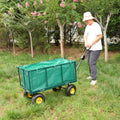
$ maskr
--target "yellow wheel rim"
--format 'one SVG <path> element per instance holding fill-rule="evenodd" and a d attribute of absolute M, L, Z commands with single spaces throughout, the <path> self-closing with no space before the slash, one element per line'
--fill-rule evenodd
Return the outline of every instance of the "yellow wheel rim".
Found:
<path fill-rule="evenodd" d="M 27 93 L 27 96 L 28 98 L 32 98 L 32 95 L 29 94 L 31 93 Z"/>
<path fill-rule="evenodd" d="M 57 90 L 61 89 L 59 88 L 61 87 L 56 87 Z"/>
<path fill-rule="evenodd" d="M 41 104 L 43 100 L 42 97 L 38 97 L 36 100 L 37 105 L 38 104 Z"/>
<path fill-rule="evenodd" d="M 70 93 L 70 94 L 74 94 L 75 92 L 75 88 L 71 88 Z"/>

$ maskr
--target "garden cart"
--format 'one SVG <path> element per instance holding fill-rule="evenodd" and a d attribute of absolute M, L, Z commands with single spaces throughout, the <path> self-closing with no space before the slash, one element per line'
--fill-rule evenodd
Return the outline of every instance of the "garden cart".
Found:
<path fill-rule="evenodd" d="M 24 96 L 27 96 L 28 98 L 32 98 L 32 102 L 35 103 L 40 104 L 45 101 L 45 98 L 43 94 L 39 92 L 44 91 L 49 89 L 53 89 L 53 91 L 57 91 L 60 90 L 63 85 L 68 85 L 66 91 L 66 95 L 69 96 L 75 94 L 76 90 L 76 86 L 70 83 L 76 82 L 77 80 L 76 65 L 76 61 L 69 60 L 61 58 L 60 58 L 58 59 L 57 59 L 41 62 L 33 64 L 25 65 L 17 67 L 18 71 L 19 78 L 20 84 L 20 85 L 24 90 Z"/>

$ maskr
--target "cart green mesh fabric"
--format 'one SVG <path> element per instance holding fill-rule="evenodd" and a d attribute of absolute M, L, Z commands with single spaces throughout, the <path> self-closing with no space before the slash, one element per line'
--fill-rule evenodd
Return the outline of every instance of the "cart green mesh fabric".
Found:
<path fill-rule="evenodd" d="M 58 59 L 47 61 L 37 63 L 33 64 L 25 65 L 17 67 L 18 69 L 18 73 L 21 87 L 26 91 L 30 93 L 30 94 L 34 94 L 38 92 L 53 88 L 67 84 L 78 81 L 77 80 L 76 69 L 76 61 L 74 61 L 70 60 L 70 61 L 66 59 L 61 58 L 59 59 Z"/>

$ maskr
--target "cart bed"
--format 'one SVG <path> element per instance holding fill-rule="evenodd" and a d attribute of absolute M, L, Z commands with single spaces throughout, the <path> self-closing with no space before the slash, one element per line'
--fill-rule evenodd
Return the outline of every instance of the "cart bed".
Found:
<path fill-rule="evenodd" d="M 76 61 L 69 60 L 61 58 L 57 59 L 48 61 L 41 62 L 33 64 L 25 65 L 17 67 L 18 69 L 18 73 L 19 77 L 20 85 L 23 89 L 31 94 L 34 94 L 38 92 L 53 88 L 67 84 L 72 83 L 77 81 L 76 68 Z"/>

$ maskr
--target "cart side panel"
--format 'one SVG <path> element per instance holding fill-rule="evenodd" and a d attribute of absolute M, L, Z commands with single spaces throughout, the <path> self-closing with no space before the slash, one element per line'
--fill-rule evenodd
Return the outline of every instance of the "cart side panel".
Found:
<path fill-rule="evenodd" d="M 21 72 L 19 73 L 21 77 L 21 86 L 24 87 L 24 72 L 21 68 L 19 71 Z"/>
<path fill-rule="evenodd" d="M 37 67 L 33 69 L 32 67 L 32 69 L 25 66 L 26 67 L 22 66 L 24 67 L 19 67 L 20 72 L 21 76 L 21 80 L 20 83 L 22 88 L 27 91 L 31 94 L 32 94 L 49 89 L 53 88 L 57 86 L 60 86 L 74 82 L 78 81 L 77 80 L 76 73 L 76 62 L 74 61 L 69 61 L 71 62 L 67 61 L 62 63 L 60 62 L 59 64 L 59 59 L 54 65 L 46 67 L 42 68 L 36 64 L 35 64 Z M 30 65 L 29 66 L 30 68 Z"/>
<path fill-rule="evenodd" d="M 74 62 L 71 63 L 62 65 L 64 66 L 62 66 L 63 78 L 63 79 L 64 82 L 71 81 L 69 82 L 76 81 L 75 73 L 74 68 Z"/>
<path fill-rule="evenodd" d="M 38 91 L 47 87 L 46 74 L 45 69 L 40 70 L 42 69 L 40 69 L 38 70 L 30 71 L 30 77 L 31 91 L 33 92 Z"/>
<path fill-rule="evenodd" d="M 61 69 L 61 66 L 56 66 L 54 67 L 48 68 L 47 71 L 47 77 L 48 83 L 48 87 L 52 87 L 58 85 L 62 83 Z"/>
<path fill-rule="evenodd" d="M 26 90 L 30 90 L 29 80 L 28 73 L 29 72 L 24 71 L 26 70 L 20 69 L 21 78 L 22 78 L 21 82 L 21 86 Z"/>

